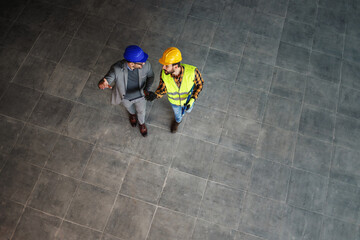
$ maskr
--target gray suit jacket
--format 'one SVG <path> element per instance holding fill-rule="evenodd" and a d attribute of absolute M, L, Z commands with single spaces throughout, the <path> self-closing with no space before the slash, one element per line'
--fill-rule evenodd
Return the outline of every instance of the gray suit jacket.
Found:
<path fill-rule="evenodd" d="M 114 105 L 120 104 L 124 97 L 126 93 L 128 76 L 128 72 L 127 63 L 125 60 L 121 60 L 112 65 L 109 71 L 104 78 L 108 81 L 109 85 L 115 84 L 112 89 L 112 96 L 111 103 Z M 154 74 L 150 62 L 146 61 L 141 70 L 139 68 L 139 88 L 142 95 L 144 95 L 143 91 L 144 89 L 149 90 L 154 81 Z"/>

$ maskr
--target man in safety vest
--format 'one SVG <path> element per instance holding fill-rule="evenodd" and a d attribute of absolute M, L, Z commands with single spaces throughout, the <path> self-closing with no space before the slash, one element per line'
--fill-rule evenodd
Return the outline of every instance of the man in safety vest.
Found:
<path fill-rule="evenodd" d="M 160 77 L 159 86 L 155 92 L 150 92 L 145 96 L 146 100 L 151 101 L 155 99 L 160 98 L 166 93 L 170 102 L 174 112 L 175 118 L 171 126 L 171 132 L 175 134 L 185 112 L 190 113 L 197 98 L 203 87 L 203 80 L 200 72 L 197 67 L 181 63 L 182 57 L 180 50 L 174 47 L 170 47 L 164 51 L 162 58 L 158 61 L 163 65 Z"/>
<path fill-rule="evenodd" d="M 100 89 L 104 89 L 108 88 L 112 89 L 111 85 L 115 83 L 112 93 L 112 97 L 111 104 L 116 105 L 122 103 L 129 113 L 130 124 L 134 127 L 139 123 L 140 132 L 144 137 L 147 136 L 147 129 L 145 124 L 146 102 L 144 96 L 148 94 L 147 92 L 153 83 L 154 79 L 154 74 L 150 63 L 148 60 L 147 62 L 148 56 L 139 46 L 131 45 L 125 49 L 124 55 L 124 59 L 113 64 L 108 72 L 103 79 L 99 82 L 98 86 Z"/>

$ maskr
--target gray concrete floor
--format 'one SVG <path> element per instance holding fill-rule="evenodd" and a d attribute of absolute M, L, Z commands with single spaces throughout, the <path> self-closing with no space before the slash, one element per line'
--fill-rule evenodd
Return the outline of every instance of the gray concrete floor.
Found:
<path fill-rule="evenodd" d="M 0 239 L 40 240 L 44 239 L 161 240 L 186 239 L 201 240 L 306 240 L 360 240 L 360 0 L 151 0 L 145 1 L 115 0 L 66 0 L 46 1 L 2 0 L 0 9 L 1 41 L 0 72 Z M 131 128 L 123 107 L 110 105 L 110 90 L 97 90 L 97 83 L 114 62 L 121 59 L 124 48 L 130 44 L 138 44 L 148 53 L 156 75 L 155 88 L 159 80 L 160 66 L 158 59 L 167 47 L 176 46 L 183 52 L 183 63 L 196 65 L 203 74 L 205 85 L 192 113 L 186 116 L 178 134 L 170 134 L 169 128 L 173 115 L 166 97 L 148 104 L 147 117 L 149 136 L 143 139 L 137 128 Z"/>

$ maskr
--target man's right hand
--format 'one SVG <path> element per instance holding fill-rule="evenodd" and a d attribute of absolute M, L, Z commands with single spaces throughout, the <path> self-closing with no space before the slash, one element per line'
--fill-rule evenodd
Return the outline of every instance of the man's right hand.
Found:
<path fill-rule="evenodd" d="M 101 89 L 106 89 L 107 88 L 112 89 L 112 88 L 109 84 L 105 78 L 98 83 L 98 87 Z"/>
<path fill-rule="evenodd" d="M 156 99 L 157 97 L 157 96 L 154 92 L 148 91 L 148 93 L 145 97 L 146 100 L 151 102 L 152 101 Z"/>

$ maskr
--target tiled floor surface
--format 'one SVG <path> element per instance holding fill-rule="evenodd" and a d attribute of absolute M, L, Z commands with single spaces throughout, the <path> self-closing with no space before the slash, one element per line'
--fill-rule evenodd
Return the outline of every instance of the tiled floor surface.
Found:
<path fill-rule="evenodd" d="M 210 240 L 360 240 L 360 0 L 109 0 L 2 0 L 0 8 L 1 43 L 0 59 L 0 240 L 80 239 L 85 240 L 173 240 L 177 239 Z M 110 90 L 97 90 L 97 83 L 113 63 L 121 59 L 125 46 L 137 43 L 148 53 L 156 75 L 155 88 L 159 80 L 160 66 L 157 60 L 168 46 L 177 46 L 183 52 L 183 62 L 197 66 L 203 74 L 205 85 L 192 113 L 186 116 L 178 134 L 170 134 L 169 128 L 173 115 L 166 97 L 148 104 L 147 111 L 148 137 L 143 139 L 137 128 L 131 128 L 123 107 L 110 105 Z"/>

